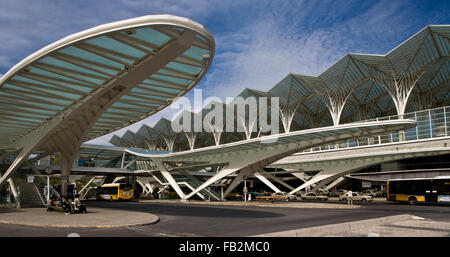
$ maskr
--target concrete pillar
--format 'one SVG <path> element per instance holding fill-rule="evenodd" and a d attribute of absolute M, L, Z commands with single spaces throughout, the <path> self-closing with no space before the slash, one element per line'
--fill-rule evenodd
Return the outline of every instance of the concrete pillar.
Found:
<path fill-rule="evenodd" d="M 71 158 L 67 158 L 66 156 L 63 156 L 61 160 L 61 196 L 67 197 L 67 183 L 68 183 L 71 172 L 71 171 L 75 157 Z"/>

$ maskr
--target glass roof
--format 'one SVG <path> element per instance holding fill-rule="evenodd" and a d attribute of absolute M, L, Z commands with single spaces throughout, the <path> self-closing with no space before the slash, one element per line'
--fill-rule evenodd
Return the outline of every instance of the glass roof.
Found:
<path fill-rule="evenodd" d="M 344 123 L 397 114 L 393 98 L 383 83 L 383 79 L 392 79 L 394 73 L 396 77 L 406 74 L 413 74 L 424 70 L 411 94 L 410 102 L 420 102 L 416 98 L 430 97 L 436 106 L 428 106 L 424 109 L 448 105 L 450 98 L 449 82 L 450 76 L 450 25 L 437 26 L 433 25 L 426 27 L 385 55 L 361 54 L 349 54 L 343 57 L 318 76 L 311 76 L 295 74 L 289 74 L 267 92 L 251 89 L 244 89 L 239 96 L 248 97 L 274 96 L 279 98 L 281 109 L 295 108 L 291 130 L 297 130 L 322 126 L 333 125 L 330 113 L 330 97 L 336 103 L 343 103 L 340 123 Z M 155 128 L 144 125 L 136 134 L 143 138 L 132 142 L 136 144 L 146 139 L 155 141 L 163 134 L 173 134 L 168 120 L 161 120 Z M 196 147 L 214 145 L 213 136 L 209 133 L 198 133 Z M 235 133 L 224 133 L 221 140 L 226 143 L 225 138 L 235 141 L 244 139 Z M 114 145 L 127 146 L 127 141 L 117 137 L 109 141 Z M 187 141 L 185 135 L 177 138 L 177 143 L 185 145 L 179 149 L 187 149 Z M 172 79 L 170 87 L 174 88 L 181 85 L 184 81 Z M 406 112 L 414 111 L 412 105 L 408 103 Z M 161 140 L 157 143 L 160 147 L 165 148 L 165 141 Z M 207 107 L 202 110 L 203 115 L 211 110 Z M 156 85 L 161 82 L 157 80 L 147 82 Z"/>
<path fill-rule="evenodd" d="M 188 26 L 184 27 L 180 21 L 168 22 L 152 22 L 150 16 L 143 16 L 150 22 L 142 22 L 137 26 L 116 26 L 112 29 L 105 31 L 105 25 L 72 35 L 42 49 L 12 68 L 0 81 L 0 111 L 2 119 L 0 126 L 0 149 L 38 128 L 45 122 L 92 94 L 99 88 L 107 85 L 126 73 L 129 68 L 140 63 L 144 59 L 156 54 L 162 49 L 182 35 L 185 30 L 193 30 Z M 183 95 L 195 85 L 208 69 L 214 54 L 214 41 L 206 30 L 196 32 L 195 40 L 192 46 L 180 56 L 153 74 L 148 74 L 147 78 L 112 105 L 95 124 L 89 132 L 85 140 L 89 140 L 126 126 L 146 117 L 166 107 L 174 97 Z M 101 33 L 91 33 L 99 29 Z"/>

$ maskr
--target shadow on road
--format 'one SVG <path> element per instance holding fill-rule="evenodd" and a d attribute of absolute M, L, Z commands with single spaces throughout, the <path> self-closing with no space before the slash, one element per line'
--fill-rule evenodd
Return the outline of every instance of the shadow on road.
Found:
<path fill-rule="evenodd" d="M 253 210 L 236 209 L 222 206 L 199 206 L 183 204 L 169 204 L 151 203 L 123 202 L 89 202 L 88 205 L 99 208 L 123 209 L 131 211 L 148 212 L 157 215 L 184 216 L 197 217 L 222 217 L 239 219 L 240 218 L 270 218 L 280 217 L 285 216 L 279 213 Z"/>

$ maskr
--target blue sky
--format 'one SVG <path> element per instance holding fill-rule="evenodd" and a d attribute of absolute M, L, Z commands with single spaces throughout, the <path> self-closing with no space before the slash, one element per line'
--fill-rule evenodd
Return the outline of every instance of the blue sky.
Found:
<path fill-rule="evenodd" d="M 384 54 L 429 24 L 450 24 L 450 1 L 410 1 L 396 0 L 378 1 L 362 0 L 358 1 L 320 0 L 288 1 L 242 0 L 238 1 L 210 0 L 75 0 L 0 0 L 0 74 L 4 74 L 14 65 L 22 59 L 41 48 L 67 35 L 104 23 L 151 14 L 170 14 L 186 17 L 202 24 L 212 33 L 216 42 L 216 52 L 214 60 L 206 76 L 196 87 L 203 89 L 203 97 L 216 96 L 224 98 L 238 95 L 245 87 L 263 90 L 268 90 L 289 73 L 296 73 L 310 75 L 318 75 L 347 53 L 363 53 Z M 168 108 L 130 127 L 135 132 L 143 122 L 153 126 L 162 116 L 171 119 L 177 110 Z M 103 144 L 112 136 L 107 136 L 94 142 Z M 126 131 L 122 129 L 116 133 L 121 135 Z M 192 97 L 193 91 L 186 95 Z"/>

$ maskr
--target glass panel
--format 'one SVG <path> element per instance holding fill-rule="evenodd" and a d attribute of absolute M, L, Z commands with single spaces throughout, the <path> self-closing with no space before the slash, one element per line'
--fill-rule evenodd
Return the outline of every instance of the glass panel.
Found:
<path fill-rule="evenodd" d="M 171 62 L 167 64 L 166 67 L 187 73 L 193 75 L 198 75 L 202 70 L 202 68 L 195 66 L 193 66 L 176 62 Z"/>
<path fill-rule="evenodd" d="M 41 88 L 35 87 L 37 91 L 30 89 L 26 87 L 20 87 L 15 85 L 9 84 L 4 84 L 4 88 L 9 88 L 17 90 L 26 91 L 26 92 L 43 94 L 47 93 L 60 96 L 65 98 L 69 98 L 73 101 L 77 100 L 82 97 L 81 95 L 64 92 L 59 91 L 45 88 Z M 54 96 L 46 96 L 52 99 L 54 99 L 51 97 L 55 97 Z"/>
<path fill-rule="evenodd" d="M 136 30 L 136 34 L 129 35 L 132 37 L 151 43 L 155 45 L 160 46 L 170 40 L 171 38 L 154 30 L 150 28 L 144 28 Z"/>
<path fill-rule="evenodd" d="M 430 127 L 430 123 L 428 113 L 428 111 L 420 111 L 419 113 L 418 111 L 416 115 L 417 119 L 417 124 L 418 138 L 421 139 L 430 138 L 431 136 L 430 131 L 431 133 Z"/>
<path fill-rule="evenodd" d="M 141 96 L 144 97 L 150 100 L 152 99 L 160 101 L 165 101 L 168 99 L 164 97 L 155 96 L 143 95 Z M 129 100 L 133 101 L 135 100 L 142 101 L 146 101 L 145 99 L 137 98 L 132 96 L 124 95 L 121 99 L 125 100 Z M 133 91 L 132 89 L 131 91 Z"/>
<path fill-rule="evenodd" d="M 364 146 L 369 144 L 369 139 L 367 138 L 362 138 L 364 139 L 359 139 L 358 142 L 359 146 Z"/>
<path fill-rule="evenodd" d="M 391 135 L 391 142 L 399 142 L 399 133 L 397 132 L 393 133 Z"/>
<path fill-rule="evenodd" d="M 74 85 L 85 84 L 83 85 L 88 85 L 88 83 L 86 82 L 82 82 L 78 80 L 74 79 L 64 76 L 50 72 L 34 67 L 31 66 L 30 69 L 31 72 L 36 74 L 45 76 L 57 79 L 61 79 L 74 84 Z M 96 85 L 90 85 L 89 86 L 93 87 Z"/>
<path fill-rule="evenodd" d="M 105 36 L 101 37 L 99 37 L 84 41 L 87 43 L 101 47 L 115 52 L 124 54 L 133 57 L 137 58 L 141 58 L 146 55 L 146 53 L 139 50 L 130 46 L 124 44 L 120 42 Z"/>
<path fill-rule="evenodd" d="M 41 85 L 52 88 L 63 89 L 64 91 L 64 88 L 56 86 L 55 85 L 60 85 L 65 87 L 86 93 L 88 93 L 93 89 L 89 88 L 80 86 L 75 85 L 77 84 L 72 84 L 59 81 L 55 82 L 56 81 L 50 81 L 50 84 L 31 79 L 25 77 L 19 76 L 14 76 L 14 80 L 19 80 L 17 81 L 32 83 Z M 54 85 L 51 84 L 56 84 Z"/>
<path fill-rule="evenodd" d="M 450 107 L 445 107 L 445 122 L 446 120 L 445 125 L 446 125 L 445 129 L 447 130 L 447 136 L 450 136 L 450 128 L 449 130 L 450 124 Z"/>
<path fill-rule="evenodd" d="M 431 116 L 432 132 L 432 136 L 435 137 L 440 137 L 445 136 L 445 127 L 444 112 L 444 108 L 438 108 L 440 109 L 431 110 Z"/>
<path fill-rule="evenodd" d="M 390 143 L 390 135 L 384 135 L 379 137 L 381 141 L 381 144 Z"/>
<path fill-rule="evenodd" d="M 109 78 L 100 73 L 95 72 L 88 69 L 83 68 L 79 66 L 74 65 L 48 56 L 38 61 L 40 62 L 63 68 L 72 70 L 78 72 L 80 72 L 102 77 L 104 81 L 105 80 Z"/>
<path fill-rule="evenodd" d="M 348 144 L 349 147 L 354 147 L 358 146 L 357 143 L 357 141 L 355 140 L 351 140 L 353 141 L 349 141 Z"/>
<path fill-rule="evenodd" d="M 71 46 L 60 50 L 61 53 L 84 59 L 90 61 L 95 62 L 115 68 L 121 70 L 124 66 L 121 64 L 108 59 L 94 54 L 84 50 Z M 113 72 L 113 75 L 114 74 L 118 73 L 114 70 L 109 69 L 105 67 L 100 68 L 106 72 Z M 96 66 L 94 67 L 98 67 L 100 66 Z"/>
<path fill-rule="evenodd" d="M 191 48 L 184 52 L 184 56 L 185 55 L 198 60 L 201 61 L 204 55 L 208 54 L 209 55 L 210 53 L 211 52 L 205 49 L 199 48 L 195 46 L 192 46 Z"/>
<path fill-rule="evenodd" d="M 139 86 L 150 89 L 150 90 L 159 91 L 172 94 L 177 94 L 182 91 L 178 89 L 167 88 L 163 86 L 165 84 L 158 82 L 154 82 L 149 80 L 145 80 L 142 82 L 149 83 L 157 85 L 162 85 L 160 86 L 153 86 L 149 85 L 139 84 Z"/>
<path fill-rule="evenodd" d="M 166 81 L 183 85 L 187 86 L 191 81 L 192 80 L 188 80 L 177 78 L 166 76 L 161 75 L 157 74 L 153 74 L 150 79 L 153 78 L 160 79 Z"/>

